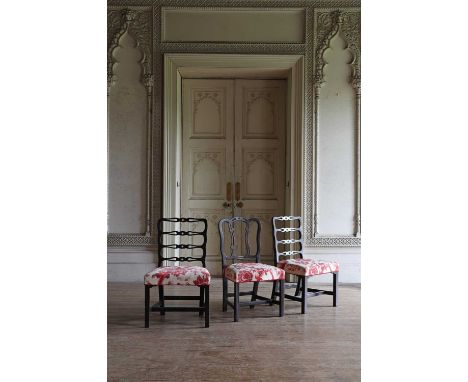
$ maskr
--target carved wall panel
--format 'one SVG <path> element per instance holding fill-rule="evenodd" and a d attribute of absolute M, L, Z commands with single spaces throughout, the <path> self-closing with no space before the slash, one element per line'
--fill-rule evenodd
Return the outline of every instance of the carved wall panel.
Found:
<path fill-rule="evenodd" d="M 243 150 L 243 173 L 247 180 L 243 184 L 244 191 L 243 194 L 243 198 L 247 200 L 264 199 L 277 199 L 277 191 L 278 187 L 276 174 L 280 171 L 277 161 L 278 154 L 275 155 L 275 150 L 255 151 L 247 150 Z"/>
<path fill-rule="evenodd" d="M 324 69 L 324 83 L 320 90 L 320 113 L 318 129 L 318 152 L 317 175 L 318 182 L 317 193 L 318 207 L 317 214 L 318 218 L 316 230 L 317 234 L 326 236 L 335 235 L 352 236 L 354 232 L 355 198 L 355 144 L 354 140 L 355 128 L 354 124 L 355 120 L 355 93 L 349 80 L 351 73 L 351 68 L 349 64 L 354 58 L 338 30 L 330 41 L 329 46 L 323 54 L 325 64 Z M 340 109 L 340 113 L 335 112 Z"/>
<path fill-rule="evenodd" d="M 142 245 L 151 243 L 152 225 L 152 178 L 151 173 L 153 164 L 152 155 L 152 93 L 153 89 L 152 72 L 152 13 L 150 7 L 135 7 L 131 9 L 109 9 L 108 14 L 108 146 L 108 233 L 108 245 Z"/>
<path fill-rule="evenodd" d="M 313 170 L 314 212 L 313 220 L 314 240 L 323 245 L 324 241 L 319 241 L 321 236 L 335 244 L 340 237 L 343 243 L 347 242 L 346 237 L 351 237 L 350 242 L 360 245 L 360 15 L 359 10 L 354 9 L 350 11 L 327 9 L 316 9 L 314 18 L 316 31 L 315 37 L 314 112 L 314 166 Z M 328 166 L 331 159 L 337 164 L 333 169 Z"/>
<path fill-rule="evenodd" d="M 193 94 L 192 97 L 193 102 L 192 109 L 193 113 L 192 122 L 192 131 L 191 138 L 225 138 L 225 109 L 226 97 L 223 89 L 210 90 L 202 89 L 204 90 L 192 89 Z"/>
<path fill-rule="evenodd" d="M 244 93 L 243 116 L 244 120 L 243 127 L 243 138 L 269 138 L 273 139 L 277 138 L 277 122 L 278 118 L 277 113 L 278 107 L 278 101 L 276 95 L 278 89 L 244 89 L 245 95 Z"/>
<path fill-rule="evenodd" d="M 225 163 L 225 156 L 223 151 L 214 151 L 208 152 L 196 150 L 193 150 L 191 154 L 192 180 L 191 186 L 190 199 L 223 199 L 223 187 L 226 181 L 224 173 Z"/>
<path fill-rule="evenodd" d="M 109 91 L 109 130 L 108 139 L 109 143 L 108 156 L 109 163 L 108 202 L 108 226 L 110 232 L 121 233 L 138 233 L 145 232 L 146 224 L 146 157 L 145 153 L 147 144 L 146 137 L 146 93 L 143 84 L 139 81 L 142 68 L 139 62 L 143 53 L 136 46 L 136 42 L 129 33 L 125 32 L 118 41 L 118 45 L 113 52 L 113 56 L 116 62 L 114 66 L 115 80 Z"/>

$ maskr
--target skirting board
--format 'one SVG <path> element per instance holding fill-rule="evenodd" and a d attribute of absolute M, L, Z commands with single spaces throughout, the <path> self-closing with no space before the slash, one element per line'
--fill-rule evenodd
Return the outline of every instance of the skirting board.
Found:
<path fill-rule="evenodd" d="M 108 265 L 107 269 L 109 282 L 142 282 L 144 274 L 154 269 L 155 265 L 154 260 L 155 252 L 142 249 L 120 249 L 108 248 Z M 361 259 L 360 248 L 306 248 L 304 256 L 308 258 L 330 261 L 338 261 L 340 264 L 339 283 L 361 283 Z M 331 275 L 311 277 L 308 283 L 331 283 Z"/>

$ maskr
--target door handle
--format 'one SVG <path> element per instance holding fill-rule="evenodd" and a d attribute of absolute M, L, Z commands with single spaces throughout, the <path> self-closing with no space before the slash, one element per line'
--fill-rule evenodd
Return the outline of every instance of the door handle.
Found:
<path fill-rule="evenodd" d="M 232 186 L 231 182 L 228 182 L 226 185 L 226 199 L 228 202 L 228 203 L 232 201 Z"/>
<path fill-rule="evenodd" d="M 240 182 L 236 182 L 235 187 L 235 195 L 236 201 L 239 201 L 240 199 Z"/>
<path fill-rule="evenodd" d="M 224 209 L 225 208 L 227 208 L 231 206 L 231 203 L 225 202 L 223 204 Z"/>
<path fill-rule="evenodd" d="M 236 203 L 236 207 L 241 208 L 245 205 L 242 203 L 244 202 L 240 201 Z"/>

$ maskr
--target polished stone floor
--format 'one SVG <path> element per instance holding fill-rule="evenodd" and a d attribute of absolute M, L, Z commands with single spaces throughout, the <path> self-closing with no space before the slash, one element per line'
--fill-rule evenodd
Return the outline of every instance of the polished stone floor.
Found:
<path fill-rule="evenodd" d="M 232 309 L 222 313 L 221 279 L 214 279 L 211 288 L 211 315 L 210 328 L 204 328 L 204 319 L 194 312 L 169 312 L 162 316 L 155 312 L 150 313 L 150 329 L 144 329 L 144 287 L 142 283 L 108 283 L 108 381 L 309 381 L 313 382 L 360 381 L 360 285 L 340 285 L 338 307 L 332 308 L 332 297 L 324 295 L 308 299 L 308 311 L 306 315 L 300 315 L 300 303 L 285 300 L 285 318 L 278 317 L 278 306 L 257 306 L 253 309 L 242 307 L 240 313 L 240 322 L 234 323 Z M 259 288 L 266 296 L 271 292 L 271 283 Z M 156 302 L 157 288 L 152 290 L 152 303 Z M 179 291 L 181 287 L 171 287 L 169 294 Z M 183 287 L 183 292 L 190 290 L 194 295 L 197 289 Z"/>

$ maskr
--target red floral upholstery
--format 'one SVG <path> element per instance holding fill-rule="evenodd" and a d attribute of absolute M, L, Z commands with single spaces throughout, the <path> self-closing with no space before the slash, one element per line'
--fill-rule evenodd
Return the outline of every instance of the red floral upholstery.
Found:
<path fill-rule="evenodd" d="M 288 260 L 283 260 L 278 263 L 278 267 L 285 270 L 286 273 L 292 274 L 300 276 L 309 276 L 318 275 L 335 272 L 339 272 L 339 263 L 335 262 L 329 262 L 321 260 L 305 259 L 290 259 Z"/>
<path fill-rule="evenodd" d="M 144 277 L 144 281 L 145 285 L 193 285 L 195 286 L 210 285 L 210 274 L 207 269 L 199 266 L 168 266 L 166 267 L 159 267 L 148 273 Z"/>
<path fill-rule="evenodd" d="M 236 263 L 228 266 L 225 270 L 225 277 L 230 280 L 234 282 L 242 283 L 247 282 L 262 281 L 285 280 L 285 271 L 279 268 L 265 264 L 257 263 Z"/>

